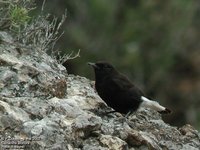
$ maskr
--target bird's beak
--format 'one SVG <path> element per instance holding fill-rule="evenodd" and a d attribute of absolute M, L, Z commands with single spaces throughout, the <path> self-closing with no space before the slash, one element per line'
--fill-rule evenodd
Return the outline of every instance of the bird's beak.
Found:
<path fill-rule="evenodd" d="M 94 63 L 88 62 L 87 64 L 95 68 L 100 68 Z"/>

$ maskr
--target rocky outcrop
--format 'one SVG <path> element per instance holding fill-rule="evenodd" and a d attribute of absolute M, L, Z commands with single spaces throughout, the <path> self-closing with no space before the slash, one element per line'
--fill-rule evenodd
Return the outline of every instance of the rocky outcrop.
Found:
<path fill-rule="evenodd" d="M 163 121 L 160 115 L 156 112 L 146 109 L 142 109 L 134 114 L 128 119 L 124 118 L 121 114 L 116 113 L 105 115 L 104 112 L 110 110 L 99 97 L 95 91 L 93 82 L 83 77 L 71 75 L 68 75 L 64 67 L 58 63 L 44 52 L 25 47 L 20 47 L 14 43 L 12 36 L 5 32 L 0 32 L 0 103 L 0 149 L 21 149 L 32 149 L 36 150 L 51 149 L 71 150 L 75 149 L 92 150 L 103 149 L 101 150 L 152 149 L 160 150 L 167 149 L 199 150 L 200 144 L 200 133 L 190 125 L 185 125 L 181 128 L 173 127 Z"/>

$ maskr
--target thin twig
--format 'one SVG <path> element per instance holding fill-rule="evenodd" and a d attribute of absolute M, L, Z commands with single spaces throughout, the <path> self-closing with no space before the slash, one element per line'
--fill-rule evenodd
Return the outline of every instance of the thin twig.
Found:
<path fill-rule="evenodd" d="M 46 0 L 43 0 L 41 11 L 43 12 L 44 11 L 44 7 L 46 2 Z"/>

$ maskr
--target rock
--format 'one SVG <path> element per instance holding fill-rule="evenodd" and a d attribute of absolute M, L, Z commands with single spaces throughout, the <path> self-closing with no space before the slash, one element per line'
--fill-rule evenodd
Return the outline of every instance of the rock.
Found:
<path fill-rule="evenodd" d="M 27 114 L 23 109 L 13 106 L 12 106 L 5 102 L 1 101 L 0 102 L 0 111 L 2 115 L 7 115 L 11 117 L 13 117 L 11 118 L 17 121 L 24 122 L 26 122 L 28 119 L 29 121 L 29 116 Z"/>
<path fill-rule="evenodd" d="M 200 146 L 200 133 L 190 125 L 185 125 L 181 128 L 173 127 L 163 121 L 161 117 L 157 112 L 147 109 L 142 109 L 135 113 L 128 119 L 124 118 L 122 114 L 116 113 L 104 115 L 104 111 L 110 110 L 97 94 L 94 88 L 94 83 L 86 78 L 72 75 L 68 75 L 63 66 L 58 63 L 44 52 L 38 52 L 24 47 L 20 54 L 17 50 L 15 44 L 9 46 L 8 42 L 13 42 L 13 37 L 5 32 L 0 32 L 0 37 L 4 42 L 0 43 L 0 138 L 1 142 L 0 149 L 7 148 L 8 149 L 14 146 L 18 149 L 27 149 L 40 150 L 44 149 L 95 150 L 113 150 L 117 149 L 125 150 L 129 149 L 132 150 L 155 149 L 159 150 L 164 149 L 168 149 L 197 150 Z M 23 141 L 24 143 L 20 145 L 15 144 L 10 145 L 9 142 L 18 143 Z"/>
<path fill-rule="evenodd" d="M 124 150 L 128 148 L 128 146 L 126 142 L 117 137 L 116 137 L 109 135 L 102 135 L 100 138 L 100 142 L 111 150 Z"/>

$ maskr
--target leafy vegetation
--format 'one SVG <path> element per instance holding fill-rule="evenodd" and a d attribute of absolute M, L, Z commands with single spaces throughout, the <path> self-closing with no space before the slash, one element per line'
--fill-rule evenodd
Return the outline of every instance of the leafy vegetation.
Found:
<path fill-rule="evenodd" d="M 33 14 L 35 8 L 35 4 L 33 1 L 29 0 L 14 1 L 8 0 L 10 1 L 1 1 L 0 4 L 0 15 L 3 16 L 0 20 L 0 29 L 3 30 L 11 32 L 14 36 L 16 41 L 16 43 L 9 43 L 9 44 L 16 45 L 21 49 L 21 48 L 28 47 L 36 51 L 44 52 L 48 52 L 52 57 L 57 58 L 59 63 L 62 63 L 69 59 L 72 59 L 79 56 L 79 51 L 76 56 L 72 56 L 72 53 L 63 55 L 61 57 L 60 50 L 56 49 L 55 51 L 54 46 L 57 41 L 62 35 L 64 33 L 60 33 L 60 28 L 62 25 L 66 17 L 66 14 L 64 13 L 59 21 L 56 17 L 53 17 L 53 19 L 49 20 L 49 14 L 45 15 L 42 11 L 36 16 L 29 17 Z"/>
<path fill-rule="evenodd" d="M 21 1 L 13 1 L 9 0 L 7 1 L 1 1 L 0 4 L 0 12 L 1 16 L 2 16 L 0 20 L 0 24 L 1 30 L 4 29 L 11 29 L 19 31 L 22 28 L 30 21 L 31 17 L 30 18 L 29 13 L 33 8 L 33 3 L 30 1 L 23 0 Z"/>
<path fill-rule="evenodd" d="M 16 27 L 17 28 L 21 28 L 19 27 L 23 25 L 24 27 L 30 19 L 30 17 L 28 15 L 28 11 L 27 9 L 22 7 L 14 6 L 14 7 L 10 9 L 10 18 L 12 26 Z"/>

